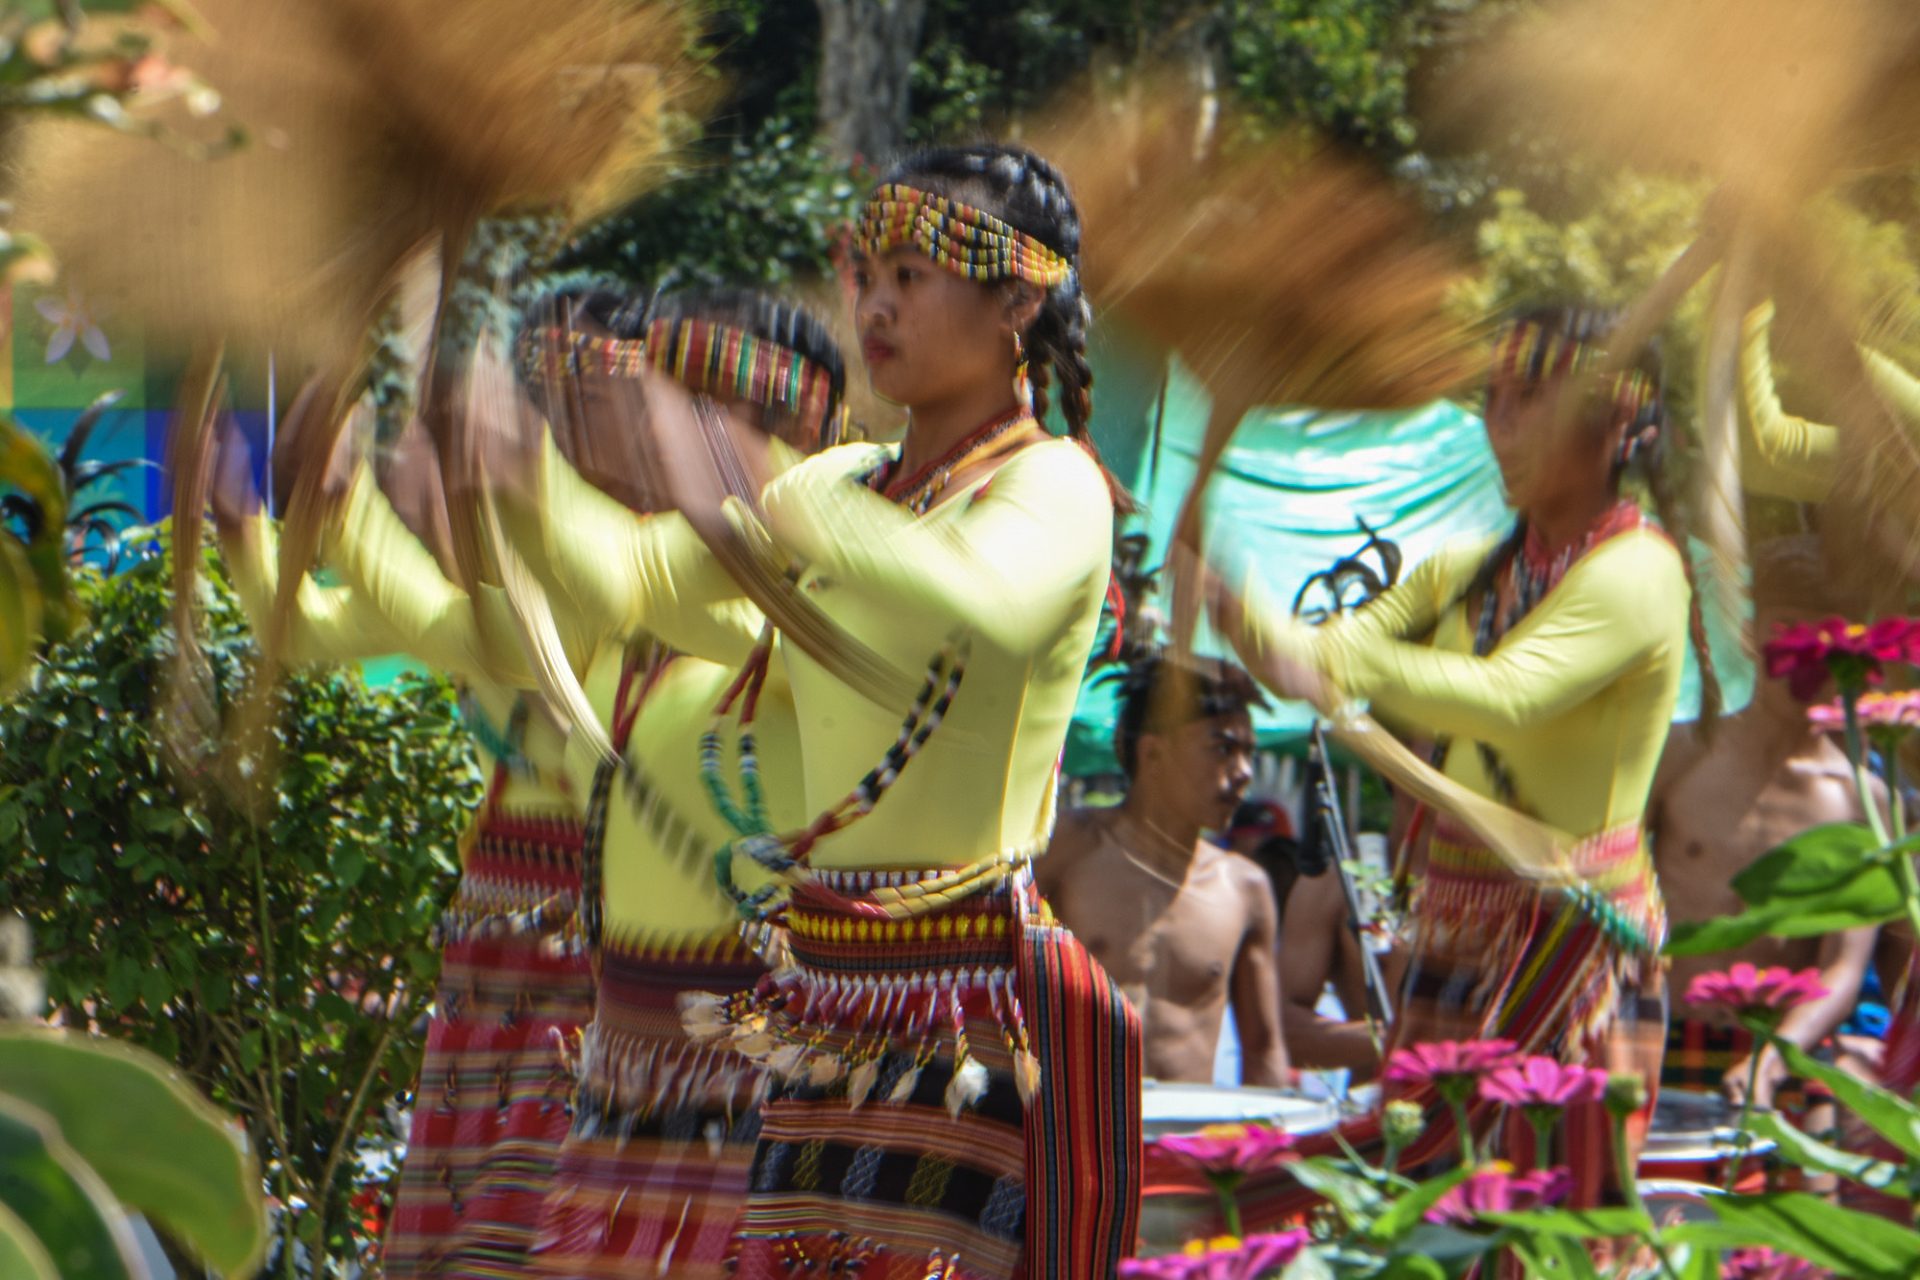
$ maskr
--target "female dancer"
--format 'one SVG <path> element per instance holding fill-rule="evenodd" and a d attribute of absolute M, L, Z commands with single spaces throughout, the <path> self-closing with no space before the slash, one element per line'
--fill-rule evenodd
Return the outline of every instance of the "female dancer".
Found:
<path fill-rule="evenodd" d="M 1518 876 L 1458 825 L 1441 815 L 1433 828 L 1424 883 L 1412 908 L 1413 957 L 1391 1043 L 1492 1039 L 1657 1081 L 1665 1018 L 1658 956 L 1665 918 L 1640 825 L 1673 709 L 1689 627 L 1691 585 L 1660 469 L 1664 423 L 1657 364 L 1650 352 L 1567 414 L 1562 399 L 1603 356 L 1610 318 L 1581 308 L 1532 312 L 1508 327 L 1497 346 L 1485 417 L 1517 523 L 1496 545 L 1446 549 L 1363 609 L 1316 630 L 1217 596 L 1222 625 L 1255 675 L 1286 696 L 1325 698 L 1327 684 L 1440 741 L 1435 753 L 1450 778 L 1576 837 L 1573 885 L 1545 889 Z M 1612 1189 L 1609 1126 L 1598 1104 L 1571 1111 L 1558 1161 L 1570 1164 L 1579 1202 L 1594 1203 Z M 1427 1136 L 1408 1154 L 1415 1165 L 1458 1148 L 1452 1120 L 1429 1090 L 1415 1093 L 1429 1108 Z M 1532 1160 L 1528 1126 L 1477 1103 L 1469 1124 L 1483 1137 L 1504 1120 L 1510 1153 L 1523 1166 Z M 1691 635 L 1700 660 L 1706 716 L 1717 710 L 1717 690 L 1695 607 Z M 1630 476 L 1648 483 L 1666 529 L 1652 523 L 1620 486 Z"/>
<path fill-rule="evenodd" d="M 1063 181 L 1047 162 L 1016 147 L 988 146 L 930 152 L 901 164 L 871 198 L 860 226 L 856 313 L 874 389 L 913 413 L 902 446 L 831 449 L 763 487 L 764 520 L 731 502 L 718 519 L 797 577 L 798 591 L 847 632 L 902 668 L 934 660 L 913 708 L 874 706 L 783 632 L 750 661 L 727 708 L 746 720 L 771 658 L 785 665 L 798 715 L 800 758 L 767 761 L 767 771 L 801 767 L 811 823 L 785 834 L 753 812 L 759 759 L 743 751 L 737 785 L 711 750 L 705 760 L 715 801 L 741 835 L 719 858 L 723 876 L 754 860 L 792 888 L 770 947 L 779 969 L 755 991 L 690 1009 L 690 1021 L 773 1067 L 787 1082 L 768 1104 L 738 1239 L 739 1276 L 857 1273 L 872 1280 L 1110 1275 L 1133 1241 L 1137 1190 L 1139 1029 L 1123 998 L 1035 897 L 1027 864 L 1049 835 L 1057 760 L 1107 588 L 1114 493 L 1085 441 L 1090 404 L 1077 216 Z M 680 618 L 743 591 L 684 520 L 633 521 L 547 458 L 544 540 L 562 591 L 584 615 L 671 637 Z M 665 385 L 649 387 L 648 406 L 668 439 L 724 440 L 703 407 Z M 1071 440 L 1051 440 L 1038 423 L 1050 377 L 1057 377 Z M 744 911 L 768 911 L 768 894 L 736 885 Z"/>
<path fill-rule="evenodd" d="M 462 985 L 443 983 L 388 1255 L 390 1268 L 437 1265 L 448 1276 L 523 1267 L 540 1220 L 553 1221 L 548 1176 L 578 1210 L 583 1169 L 618 1175 L 619 1205 L 597 1211 L 593 1253 L 682 1262 L 698 1259 L 703 1221 L 709 1258 L 720 1256 L 745 1187 L 747 1145 L 709 1147 L 699 1106 L 656 1105 L 678 1078 L 663 1068 L 687 1054 L 675 1004 L 679 991 L 754 979 L 762 970 L 725 927 L 732 911 L 706 873 L 673 856 L 704 809 L 670 768 L 650 783 L 636 742 L 621 803 L 599 762 L 576 748 L 525 691 L 534 683 L 500 590 L 459 591 L 400 520 L 363 465 L 354 476 L 328 540 L 328 558 L 346 585 L 301 584 L 295 656 L 334 661 L 405 651 L 459 679 L 477 740 L 500 764 L 445 927 L 445 972 Z M 668 299 L 655 312 L 608 294 L 569 300 L 578 324 L 557 347 L 542 334 L 525 351 L 561 350 L 589 402 L 601 378 L 630 377 L 648 359 L 731 403 L 783 437 L 813 443 L 838 430 L 842 361 L 826 331 L 803 313 L 756 294 Z M 674 707 L 691 697 L 708 706 L 731 671 L 688 662 L 665 671 L 646 646 L 600 645 L 599 635 L 569 628 L 562 641 L 608 729 L 624 746 L 642 717 L 671 737 Z M 539 855 L 524 844 L 494 845 L 509 803 L 538 787 L 571 836 L 568 859 L 544 887 L 507 873 L 502 861 Z M 251 610 L 262 616 L 274 594 L 270 527 L 227 517 L 229 562 Z M 570 1136 L 561 1043 L 572 1040 L 594 1006 L 607 1013 L 587 1030 L 587 1072 Z M 531 977 L 562 961 L 578 986 L 565 1018 L 550 1017 Z M 639 1057 L 655 1063 L 659 1095 L 636 1099 L 610 1075 Z M 753 1101 L 756 1082 L 737 1071 L 708 1114 Z M 472 1105 L 459 1107 L 465 1077 L 521 1081 L 511 1107 L 502 1089 L 465 1088 Z M 756 634 L 751 619 L 709 627 L 715 637 L 737 631 L 742 654 Z M 544 396 L 566 391 L 534 360 L 530 389 Z M 595 872 L 604 867 L 608 920 L 603 939 Z M 660 1133 L 682 1127 L 695 1141 L 661 1142 Z M 653 1142 L 643 1140 L 631 1112 L 644 1112 Z M 774 809 L 797 815 L 797 797 Z M 616 1096 L 629 1115 L 608 1115 Z"/>

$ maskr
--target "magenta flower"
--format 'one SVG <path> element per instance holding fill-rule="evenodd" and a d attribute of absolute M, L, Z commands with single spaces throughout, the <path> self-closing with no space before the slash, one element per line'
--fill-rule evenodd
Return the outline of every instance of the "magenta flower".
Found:
<path fill-rule="evenodd" d="M 1513 1107 L 1563 1109 L 1574 1105 L 1602 1101 L 1607 1085 L 1608 1073 L 1602 1069 L 1565 1065 L 1550 1057 L 1530 1056 L 1513 1065 L 1496 1069 L 1480 1081 L 1480 1094 L 1485 1099 Z"/>
<path fill-rule="evenodd" d="M 1516 1175 L 1505 1163 L 1498 1163 L 1476 1172 L 1465 1181 L 1446 1192 L 1425 1215 L 1427 1221 L 1443 1225 L 1465 1226 L 1475 1224 L 1484 1214 L 1517 1212 L 1555 1205 L 1564 1200 L 1571 1191 L 1572 1179 L 1567 1169 L 1559 1167 Z"/>
<path fill-rule="evenodd" d="M 1809 968 L 1795 972 L 1781 965 L 1760 969 L 1748 962 L 1734 963 L 1727 971 L 1698 975 L 1689 986 L 1685 997 L 1688 1004 L 1721 1006 L 1743 1017 L 1775 1027 L 1788 1010 L 1829 994 L 1821 983 L 1819 969 Z"/>
<path fill-rule="evenodd" d="M 1282 1233 L 1251 1236 L 1243 1240 L 1230 1237 L 1191 1242 L 1182 1254 L 1122 1261 L 1118 1270 L 1119 1280 L 1262 1280 L 1287 1266 L 1305 1247 L 1311 1238 L 1305 1229 L 1295 1229 Z"/>
<path fill-rule="evenodd" d="M 1763 651 L 1768 676 L 1787 679 L 1792 696 L 1810 703 L 1830 675 L 1839 683 L 1844 694 L 1882 681 L 1884 663 L 1920 661 L 1920 628 L 1910 619 L 1896 618 L 1865 625 L 1834 617 L 1816 623 L 1779 626 Z"/>
<path fill-rule="evenodd" d="M 1516 1062 L 1517 1045 L 1506 1040 L 1428 1042 L 1396 1050 L 1388 1058 L 1382 1077 L 1386 1083 L 1407 1084 L 1439 1083 L 1444 1080 L 1475 1079 Z"/>
<path fill-rule="evenodd" d="M 1159 1149 L 1205 1174 L 1249 1174 L 1274 1168 L 1288 1158 L 1293 1140 L 1286 1132 L 1270 1125 L 1233 1124 L 1209 1126 L 1194 1134 L 1162 1136 L 1154 1141 Z"/>
<path fill-rule="evenodd" d="M 1755 1246 L 1733 1251 L 1723 1258 L 1721 1265 L 1722 1280 L 1831 1280 L 1831 1273 L 1803 1259 L 1765 1247 Z"/>
<path fill-rule="evenodd" d="M 1920 728 L 1920 689 L 1898 692 L 1868 692 L 1857 698 L 1856 711 L 1861 727 L 1868 729 L 1905 729 Z M 1818 728 L 1831 732 L 1845 730 L 1846 724 L 1844 704 L 1837 702 L 1813 705 L 1808 708 L 1808 719 Z"/>

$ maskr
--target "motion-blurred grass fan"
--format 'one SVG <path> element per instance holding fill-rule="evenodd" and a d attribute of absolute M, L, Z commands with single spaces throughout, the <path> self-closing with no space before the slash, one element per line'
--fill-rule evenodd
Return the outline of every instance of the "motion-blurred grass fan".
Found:
<path fill-rule="evenodd" d="M 176 102 L 153 108 L 178 136 L 209 138 L 235 125 L 247 132 L 246 144 L 218 158 L 70 122 L 38 122 L 23 138 L 19 188 L 20 217 L 44 233 L 66 268 L 91 295 L 112 298 L 143 321 L 150 335 L 190 343 L 222 337 L 323 366 L 356 359 L 363 334 L 409 254 L 439 237 L 459 245 L 476 218 L 505 207 L 541 204 L 596 211 L 633 188 L 663 144 L 659 107 L 686 77 L 684 12 L 670 5 L 597 0 L 554 7 L 503 0 L 340 0 L 201 0 L 212 32 L 174 36 L 167 57 L 199 72 L 225 99 L 220 116 L 196 121 Z"/>
<path fill-rule="evenodd" d="M 1744 556 L 1737 513 L 1742 505 L 1734 414 L 1739 317 L 1767 292 L 1776 292 L 1813 334 L 1795 365 L 1837 402 L 1857 451 L 1822 522 L 1893 576 L 1912 577 L 1920 567 L 1920 453 L 1873 388 L 1855 345 L 1875 300 L 1854 295 L 1847 272 L 1809 215 L 1812 199 L 1855 177 L 1920 163 L 1920 10 L 1902 0 L 1620 0 L 1564 0 L 1518 19 L 1432 88 L 1430 116 L 1438 130 L 1497 147 L 1516 139 L 1541 140 L 1606 163 L 1712 180 L 1718 189 L 1702 236 L 1632 311 L 1618 333 L 1623 353 L 1655 330 L 1715 265 L 1723 265 L 1705 345 L 1705 380 L 1700 388 L 1703 532 L 1715 553 L 1716 596 L 1734 595 Z"/>

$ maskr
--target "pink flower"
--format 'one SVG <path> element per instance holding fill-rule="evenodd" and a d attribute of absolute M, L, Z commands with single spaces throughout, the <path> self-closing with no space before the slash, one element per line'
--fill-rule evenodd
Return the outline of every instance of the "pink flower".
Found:
<path fill-rule="evenodd" d="M 1867 692 L 1858 698 L 1855 710 L 1863 728 L 1902 729 L 1920 728 L 1920 689 L 1891 693 Z M 1837 702 L 1813 705 L 1808 708 L 1808 718 L 1818 728 L 1831 732 L 1845 730 L 1846 724 L 1844 704 Z"/>
<path fill-rule="evenodd" d="M 1722 1280 L 1830 1280 L 1831 1273 L 1805 1260 L 1764 1247 L 1755 1246 L 1733 1251 L 1724 1258 L 1721 1265 Z"/>
<path fill-rule="evenodd" d="M 1118 1274 L 1121 1280 L 1262 1280 L 1284 1268 L 1303 1250 L 1311 1237 L 1305 1229 L 1295 1229 L 1282 1233 L 1251 1236 L 1242 1241 L 1230 1237 L 1191 1242 L 1183 1254 L 1122 1261 Z"/>
<path fill-rule="evenodd" d="M 1478 1171 L 1443 1195 L 1425 1215 L 1427 1221 L 1437 1224 L 1463 1226 L 1474 1224 L 1483 1214 L 1515 1212 L 1558 1204 L 1571 1192 L 1572 1180 L 1568 1170 L 1559 1167 L 1517 1175 L 1503 1162 Z"/>
<path fill-rule="evenodd" d="M 1816 623 L 1777 626 L 1774 637 L 1763 649 L 1768 676 L 1787 679 L 1793 697 L 1810 702 L 1830 675 L 1840 681 L 1843 690 L 1881 682 L 1883 663 L 1920 660 L 1920 630 L 1910 618 L 1885 619 L 1870 625 L 1852 623 L 1836 616 Z"/>
<path fill-rule="evenodd" d="M 1394 1051 L 1388 1058 L 1382 1077 L 1386 1083 L 1409 1084 L 1438 1083 L 1446 1079 L 1477 1078 L 1490 1072 L 1514 1064 L 1518 1046 L 1507 1040 L 1482 1040 L 1478 1041 L 1449 1041 L 1422 1043 Z"/>
<path fill-rule="evenodd" d="M 1559 1110 L 1578 1104 L 1596 1103 L 1602 1100 L 1607 1087 L 1608 1073 L 1602 1069 L 1564 1065 L 1551 1057 L 1530 1056 L 1513 1065 L 1495 1070 L 1480 1081 L 1480 1094 L 1485 1099 L 1510 1106 Z"/>
<path fill-rule="evenodd" d="M 1722 1006 L 1740 1015 L 1775 1024 L 1789 1010 L 1827 995 L 1827 989 L 1821 984 L 1819 969 L 1809 968 L 1795 972 L 1781 965 L 1762 969 L 1742 960 L 1726 971 L 1698 975 L 1689 986 L 1685 997 L 1688 1004 Z"/>
<path fill-rule="evenodd" d="M 1206 1174 L 1249 1174 L 1274 1168 L 1288 1158 L 1293 1140 L 1289 1134 L 1273 1126 L 1253 1124 L 1211 1125 L 1194 1134 L 1162 1136 L 1154 1141 L 1159 1149 Z"/>

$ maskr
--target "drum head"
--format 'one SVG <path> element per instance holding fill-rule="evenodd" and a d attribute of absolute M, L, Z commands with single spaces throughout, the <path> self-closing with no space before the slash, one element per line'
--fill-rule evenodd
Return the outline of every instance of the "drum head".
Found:
<path fill-rule="evenodd" d="M 1143 1086 L 1143 1127 L 1146 1138 L 1172 1133 L 1191 1133 L 1211 1125 L 1256 1122 L 1272 1123 L 1292 1134 L 1307 1134 L 1329 1130 L 1338 1122 L 1338 1105 L 1328 1100 L 1310 1099 L 1283 1090 L 1260 1088 L 1223 1088 L 1206 1085 L 1148 1081 Z"/>

